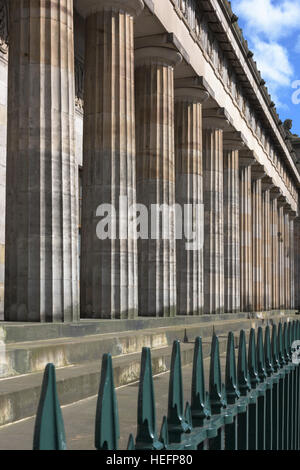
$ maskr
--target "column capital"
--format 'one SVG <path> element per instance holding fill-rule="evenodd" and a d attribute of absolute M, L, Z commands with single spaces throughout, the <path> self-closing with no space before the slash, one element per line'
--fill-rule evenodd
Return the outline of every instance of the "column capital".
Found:
<path fill-rule="evenodd" d="M 286 199 L 283 194 L 281 190 L 280 189 L 280 194 L 278 198 L 278 206 L 279 208 L 283 207 L 284 208 L 286 203 Z"/>
<path fill-rule="evenodd" d="M 203 104 L 209 97 L 209 93 L 199 88 L 177 88 L 175 85 L 175 90 L 174 94 L 175 100 L 176 102 L 189 101 L 195 102 Z"/>
<path fill-rule="evenodd" d="M 230 117 L 225 108 L 207 108 L 203 110 L 203 127 L 204 129 L 229 131 L 230 129 L 231 131 Z"/>
<path fill-rule="evenodd" d="M 272 178 L 273 186 L 270 191 L 270 196 L 272 200 L 274 199 L 278 199 L 280 197 L 281 193 L 280 189 L 276 186 L 273 179 Z"/>
<path fill-rule="evenodd" d="M 267 175 L 265 175 L 262 179 L 262 190 L 265 191 L 270 190 L 274 187 L 274 183 L 272 178 Z"/>
<path fill-rule="evenodd" d="M 255 153 L 247 148 L 243 148 L 239 153 L 239 166 L 240 168 L 244 168 L 250 166 L 251 166 L 256 162 Z"/>
<path fill-rule="evenodd" d="M 288 214 L 292 211 L 291 206 L 288 202 L 285 202 L 284 207 L 283 205 L 284 209 L 284 214 Z"/>
<path fill-rule="evenodd" d="M 297 217 L 297 212 L 291 209 L 289 212 L 290 218 L 291 220 L 295 220 Z"/>
<path fill-rule="evenodd" d="M 239 151 L 245 148 L 247 141 L 243 134 L 241 132 L 233 131 L 225 131 L 223 137 L 223 146 L 224 150 L 233 151 Z"/>
<path fill-rule="evenodd" d="M 213 100 L 215 98 L 215 94 L 213 90 L 209 85 L 205 78 L 201 76 L 192 76 L 194 77 L 181 78 L 177 78 L 175 81 L 175 88 L 199 88 L 205 91 L 209 94 L 209 98 Z"/>
<path fill-rule="evenodd" d="M 86 18 L 93 14 L 106 10 L 111 11 L 122 11 L 134 17 L 139 15 L 142 11 L 144 7 L 144 4 L 142 0 L 74 0 L 74 6 L 81 15 Z"/>
<path fill-rule="evenodd" d="M 157 64 L 161 63 L 161 64 L 170 66 L 174 67 L 182 61 L 182 57 L 180 53 L 176 50 L 168 47 L 143 47 L 135 50 L 135 66 L 138 67 L 150 63 Z"/>
<path fill-rule="evenodd" d="M 252 180 L 256 180 L 263 179 L 266 175 L 265 167 L 259 163 L 257 162 L 255 162 L 252 166 L 251 170 L 251 174 Z"/>

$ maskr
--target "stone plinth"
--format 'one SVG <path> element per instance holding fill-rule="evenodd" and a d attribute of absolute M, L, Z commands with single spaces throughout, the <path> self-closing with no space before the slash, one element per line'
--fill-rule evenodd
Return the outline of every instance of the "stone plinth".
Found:
<path fill-rule="evenodd" d="M 49 2 L 38 0 L 28 2 L 14 0 L 10 2 L 11 9 L 9 63 L 8 114 L 7 203 L 6 218 L 5 319 L 11 321 L 69 321 L 78 319 L 79 313 L 77 260 L 78 256 L 76 186 L 77 171 L 74 148 L 74 115 L 75 109 L 73 25 L 73 0 L 53 0 Z"/>

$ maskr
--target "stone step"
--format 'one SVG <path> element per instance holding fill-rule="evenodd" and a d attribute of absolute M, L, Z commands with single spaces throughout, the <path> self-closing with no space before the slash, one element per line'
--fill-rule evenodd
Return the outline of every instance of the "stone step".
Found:
<path fill-rule="evenodd" d="M 81 337 L 90 335 L 116 333 L 127 331 L 132 331 L 149 329 L 164 328 L 171 326 L 187 326 L 195 324 L 216 323 L 229 320 L 237 320 L 274 317 L 275 316 L 286 316 L 288 312 L 274 311 L 273 312 L 257 313 L 243 313 L 214 315 L 188 316 L 179 316 L 172 318 L 158 318 L 142 317 L 132 320 L 82 320 L 76 323 L 30 323 L 0 322 L 0 341 L 7 343 L 28 342 L 40 340 L 47 340 L 61 338 Z M 289 315 L 294 315 L 296 311 L 289 311 Z"/>
<path fill-rule="evenodd" d="M 101 334 L 87 335 L 62 338 L 48 339 L 13 343 L 9 342 L 0 344 L 0 378 L 10 377 L 42 371 L 49 362 L 54 363 L 57 368 L 99 360 L 104 353 L 110 353 L 114 356 L 118 356 L 140 352 L 144 346 L 149 347 L 153 349 L 172 345 L 174 340 L 184 341 L 184 337 L 194 340 L 195 336 L 211 337 L 214 330 L 219 335 L 227 335 L 230 330 L 236 331 L 241 329 L 245 329 L 262 324 L 262 320 L 249 320 L 245 318 L 230 318 L 226 320 L 213 321 L 211 316 L 210 322 L 204 321 L 188 325 L 184 324 L 179 326 L 175 325 L 149 329 Z"/>
<path fill-rule="evenodd" d="M 37 408 L 40 395 L 43 376 L 43 372 L 39 372 L 0 380 L 0 426 L 10 423 L 35 415 Z M 98 394 L 101 366 L 101 360 L 96 360 L 88 363 L 61 368 L 56 370 L 58 392 L 61 405 L 69 404 Z M 119 387 L 139 380 L 141 353 L 134 353 L 113 358 L 115 387 Z M 172 346 L 168 346 L 152 350 L 152 360 L 153 374 L 156 375 L 169 371 L 172 351 Z M 192 364 L 193 357 L 194 343 L 182 344 L 182 365 Z M 205 357 L 208 357 L 210 353 L 210 341 L 204 341 L 203 349 Z M 223 353 L 226 348 L 226 342 L 225 338 L 220 338 L 220 348 Z"/>

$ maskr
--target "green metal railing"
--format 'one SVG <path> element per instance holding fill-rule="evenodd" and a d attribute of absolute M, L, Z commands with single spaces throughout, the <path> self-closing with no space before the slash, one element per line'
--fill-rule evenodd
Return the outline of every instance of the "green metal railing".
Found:
<path fill-rule="evenodd" d="M 260 327 L 256 333 L 253 328 L 250 332 L 247 357 L 246 336 L 245 331 L 240 331 L 237 366 L 235 354 L 234 337 L 232 331 L 228 335 L 225 377 L 225 384 L 222 384 L 218 336 L 214 334 L 212 340 L 209 377 L 209 393 L 205 388 L 202 341 L 199 336 L 195 342 L 191 391 L 191 402 L 184 407 L 180 342 L 175 341 L 173 346 L 169 386 L 168 411 L 164 418 L 159 437 L 157 431 L 154 390 L 150 348 L 142 348 L 141 367 L 138 400 L 137 433 L 136 440 L 130 435 L 127 450 L 300 450 L 300 366 L 295 361 L 299 352 L 293 349 L 294 341 L 300 340 L 300 321 L 295 321 L 278 325 L 266 326 L 265 331 Z M 61 450 L 66 448 L 64 425 L 56 388 L 55 367 L 50 363 L 45 370 L 40 401 L 37 414 L 34 437 L 34 449 Z M 118 407 L 114 385 L 112 359 L 111 354 L 104 354 L 103 359 L 95 422 L 95 448 L 99 450 L 117 450 L 120 436 L 119 427 Z"/>

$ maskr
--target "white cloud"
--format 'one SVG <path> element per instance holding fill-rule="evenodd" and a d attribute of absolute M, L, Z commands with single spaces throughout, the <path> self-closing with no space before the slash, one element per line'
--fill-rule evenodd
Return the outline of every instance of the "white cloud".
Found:
<path fill-rule="evenodd" d="M 261 33 L 267 38 L 271 40 L 277 40 L 280 38 L 288 36 L 295 30 L 299 29 L 300 17 L 300 2 L 293 0 L 283 0 L 277 3 L 273 0 L 234 0 L 232 3 L 234 11 L 247 22 L 247 32 L 251 34 L 253 31 L 257 34 Z"/>
<path fill-rule="evenodd" d="M 295 45 L 294 50 L 296 53 L 300 53 L 300 35 L 299 35 L 296 41 Z"/>
<path fill-rule="evenodd" d="M 257 39 L 254 43 L 254 57 L 261 72 L 266 81 L 281 86 L 290 86 L 293 75 L 293 68 L 289 60 L 287 49 L 275 42 L 270 43 Z"/>
<path fill-rule="evenodd" d="M 269 92 L 278 108 L 285 108 L 287 105 L 281 102 L 280 97 L 285 90 L 290 87 L 294 77 L 294 69 L 290 59 L 289 50 L 282 45 L 282 41 L 291 36 L 295 36 L 295 40 L 292 47 L 294 52 L 300 52 L 300 34 L 296 32 L 300 30 L 300 0 L 231 0 L 233 10 L 243 21 L 244 34 L 249 43 L 250 48 L 254 51 L 254 59 L 257 63 L 258 68 L 266 81 Z"/>

